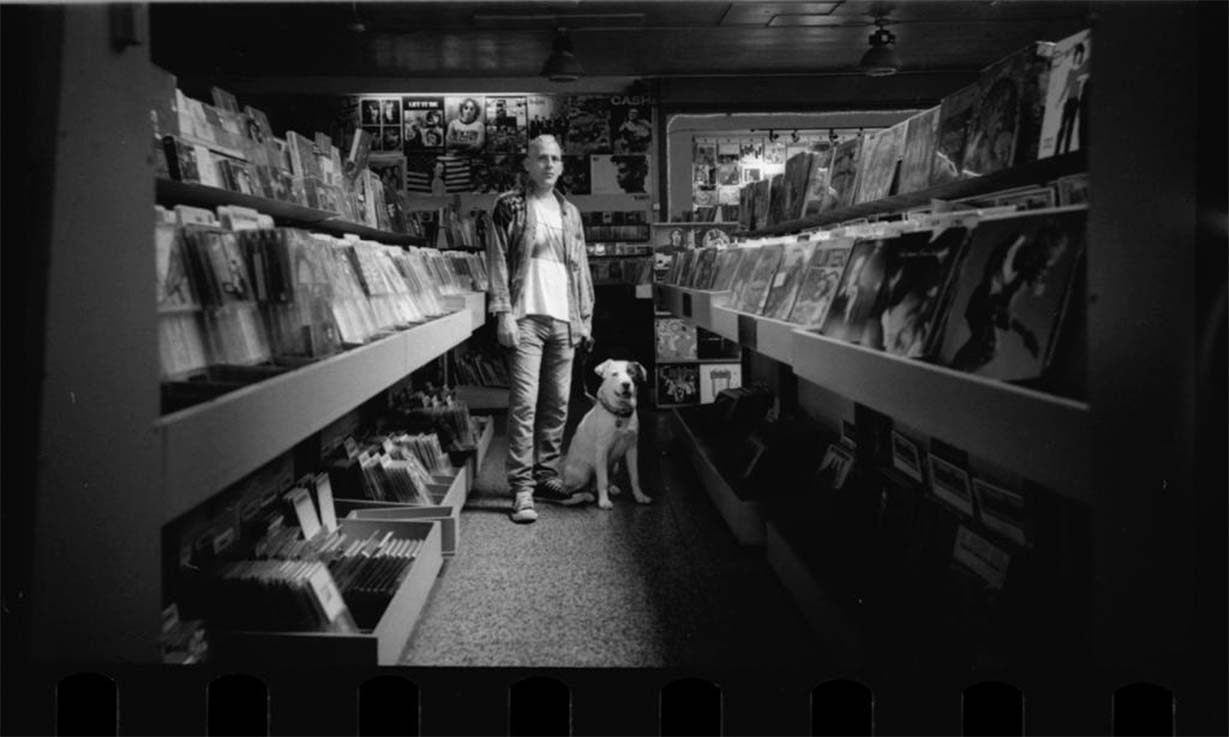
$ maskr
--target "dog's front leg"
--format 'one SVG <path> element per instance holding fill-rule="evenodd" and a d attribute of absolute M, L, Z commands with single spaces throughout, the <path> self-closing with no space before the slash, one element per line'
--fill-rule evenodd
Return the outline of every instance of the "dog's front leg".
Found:
<path fill-rule="evenodd" d="M 598 499 L 598 506 L 603 509 L 611 509 L 613 505 L 609 498 L 609 443 L 599 443 L 595 460 L 595 468 Z"/>
<path fill-rule="evenodd" d="M 633 495 L 637 503 L 644 504 L 652 503 L 653 499 L 642 492 L 639 479 L 638 452 L 635 441 L 627 450 L 625 458 Z"/>

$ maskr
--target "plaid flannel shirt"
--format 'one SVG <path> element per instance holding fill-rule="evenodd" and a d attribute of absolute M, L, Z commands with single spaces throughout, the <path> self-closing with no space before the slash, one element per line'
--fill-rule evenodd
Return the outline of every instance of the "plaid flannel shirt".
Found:
<path fill-rule="evenodd" d="M 531 209 L 527 207 L 527 190 L 523 188 L 502 194 L 497 198 L 492 215 L 493 225 L 486 240 L 489 274 L 489 313 L 511 312 L 516 320 L 524 316 L 521 294 L 528 271 L 532 245 L 528 240 L 536 230 Z M 582 222 L 577 208 L 556 191 L 562 214 L 566 266 L 568 275 L 569 331 L 572 345 L 576 345 L 582 337 L 590 337 L 594 300 L 594 291 L 588 263 Z"/>

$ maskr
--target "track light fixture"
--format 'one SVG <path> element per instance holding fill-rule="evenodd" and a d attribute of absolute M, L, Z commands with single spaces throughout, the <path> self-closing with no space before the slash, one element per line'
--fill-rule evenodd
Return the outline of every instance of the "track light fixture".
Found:
<path fill-rule="evenodd" d="M 875 77 L 892 75 L 898 71 L 902 65 L 900 59 L 893 46 L 896 40 L 896 36 L 884 27 L 889 23 L 884 15 L 878 15 L 873 23 L 878 27 L 869 37 L 870 48 L 864 53 L 859 66 L 865 75 Z"/>
<path fill-rule="evenodd" d="M 542 70 L 541 75 L 555 82 L 568 82 L 575 81 L 585 75 L 583 69 L 573 51 L 572 42 L 565 29 L 559 28 L 554 39 L 552 51 L 545 63 Z"/>

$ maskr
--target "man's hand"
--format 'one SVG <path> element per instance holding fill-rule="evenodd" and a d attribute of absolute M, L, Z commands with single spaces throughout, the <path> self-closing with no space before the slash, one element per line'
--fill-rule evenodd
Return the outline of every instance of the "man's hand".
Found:
<path fill-rule="evenodd" d="M 508 348 L 515 348 L 518 344 L 518 328 L 517 323 L 511 312 L 504 312 L 498 314 L 497 339 L 501 346 Z"/>
<path fill-rule="evenodd" d="M 578 347 L 583 351 L 588 352 L 592 351 L 595 342 L 591 335 L 582 335 L 579 341 Z"/>

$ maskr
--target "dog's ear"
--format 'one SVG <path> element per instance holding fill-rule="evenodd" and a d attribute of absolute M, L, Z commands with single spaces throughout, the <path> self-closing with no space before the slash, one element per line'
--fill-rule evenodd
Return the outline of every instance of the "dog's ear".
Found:
<path fill-rule="evenodd" d="M 611 360 L 607 359 L 597 366 L 595 368 L 595 373 L 600 377 L 605 378 L 607 371 L 608 371 Z"/>
<path fill-rule="evenodd" d="M 634 380 L 644 383 L 648 380 L 647 371 L 643 365 L 635 361 L 631 361 L 628 365 L 629 372 Z"/>

